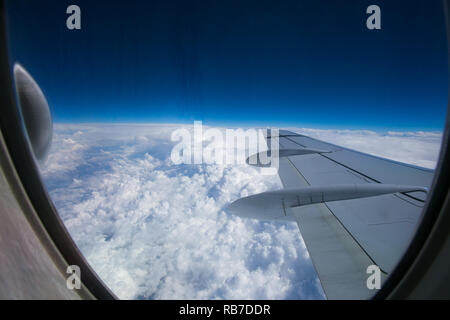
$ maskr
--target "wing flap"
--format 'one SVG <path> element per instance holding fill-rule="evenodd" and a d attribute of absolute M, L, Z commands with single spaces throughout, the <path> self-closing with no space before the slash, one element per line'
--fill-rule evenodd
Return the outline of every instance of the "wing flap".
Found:
<path fill-rule="evenodd" d="M 292 214 L 294 215 L 306 247 L 318 275 L 325 294 L 328 299 L 365 299 L 370 297 L 373 293 L 367 288 L 366 283 L 368 276 L 366 272 L 368 266 L 373 265 L 374 263 L 327 207 L 323 203 L 302 207 L 292 208 Z"/>

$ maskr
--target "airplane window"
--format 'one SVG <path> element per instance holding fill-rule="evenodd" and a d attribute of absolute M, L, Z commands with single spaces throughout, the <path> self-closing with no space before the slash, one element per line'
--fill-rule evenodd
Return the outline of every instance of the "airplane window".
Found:
<path fill-rule="evenodd" d="M 377 293 L 395 269 L 419 226 L 441 147 L 448 99 L 448 60 L 445 18 L 442 1 L 338 1 L 269 0 L 209 1 L 179 0 L 129 1 L 35 1 L 18 0 L 6 2 L 9 60 L 22 120 L 46 190 L 75 243 L 100 278 L 120 299 L 369 299 Z"/>

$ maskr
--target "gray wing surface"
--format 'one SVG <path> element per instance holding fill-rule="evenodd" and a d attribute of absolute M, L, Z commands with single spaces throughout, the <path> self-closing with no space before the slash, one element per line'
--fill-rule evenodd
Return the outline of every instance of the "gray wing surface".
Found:
<path fill-rule="evenodd" d="M 273 193 L 264 193 L 256 196 L 256 200 L 279 199 L 282 213 L 274 214 L 274 219 L 287 219 L 296 221 L 325 293 L 328 299 L 359 299 L 371 297 L 375 292 L 367 288 L 366 282 L 368 277 L 367 266 L 376 265 L 382 270 L 382 282 L 391 273 L 407 248 L 418 224 L 426 196 L 425 190 L 431 185 L 433 170 L 412 166 L 358 152 L 288 131 L 281 130 L 278 137 L 267 137 L 269 148 L 276 140 L 279 144 L 280 152 L 279 168 L 278 172 L 284 188 L 274 198 Z M 243 198 L 230 205 L 235 213 L 245 207 L 247 211 L 251 199 Z M 320 152 L 289 155 L 296 149 L 320 150 Z M 362 194 L 356 190 L 375 187 L 384 190 Z M 349 186 L 356 186 L 354 193 L 348 191 Z M 298 201 L 293 198 L 292 194 L 297 194 Z M 284 157 L 282 150 L 289 150 Z"/>

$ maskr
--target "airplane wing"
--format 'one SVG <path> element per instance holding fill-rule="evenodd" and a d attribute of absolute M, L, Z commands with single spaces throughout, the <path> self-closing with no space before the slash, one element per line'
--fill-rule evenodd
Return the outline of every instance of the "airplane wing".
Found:
<path fill-rule="evenodd" d="M 277 142 L 279 147 L 279 173 L 284 189 L 255 195 L 239 199 L 228 206 L 229 212 L 245 217 L 274 220 L 291 220 L 296 221 L 325 293 L 328 299 L 362 299 L 371 297 L 375 292 L 367 287 L 368 266 L 377 265 L 381 271 L 381 283 L 392 272 L 410 242 L 420 219 L 422 210 L 433 175 L 433 170 L 421 168 L 373 156 L 341 147 L 286 130 L 280 130 L 278 137 L 267 135 L 266 140 L 270 151 L 273 144 Z"/>

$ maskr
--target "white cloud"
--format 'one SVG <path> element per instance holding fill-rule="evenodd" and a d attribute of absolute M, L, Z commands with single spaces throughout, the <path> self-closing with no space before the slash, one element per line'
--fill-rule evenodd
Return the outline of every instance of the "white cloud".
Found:
<path fill-rule="evenodd" d="M 274 223 L 243 219 L 227 214 L 221 209 L 227 204 L 243 196 L 281 187 L 278 176 L 264 176 L 259 174 L 259 169 L 244 165 L 227 166 L 211 165 L 172 165 L 169 157 L 173 144 L 170 140 L 170 134 L 174 127 L 131 125 L 55 125 L 55 136 L 50 156 L 42 170 L 49 191 L 70 233 L 90 263 L 106 283 L 120 298 L 187 299 L 305 299 L 322 297 L 321 289 L 295 223 Z"/>
<path fill-rule="evenodd" d="M 281 188 L 279 177 L 260 175 L 259 169 L 244 165 L 227 166 L 213 165 L 173 165 L 170 160 L 170 153 L 174 143 L 170 141 L 170 135 L 176 126 L 99 124 L 95 125 L 57 125 L 51 152 L 42 172 L 49 191 L 70 233 L 90 263 L 105 282 L 122 299 L 296 299 L 323 298 L 323 293 L 305 247 L 295 223 L 246 220 L 226 214 L 222 209 L 227 204 L 243 196 Z M 389 133 L 383 134 L 367 131 L 296 129 L 295 131 L 337 144 L 401 161 L 432 167 L 436 160 L 441 135 L 434 133 Z"/>

